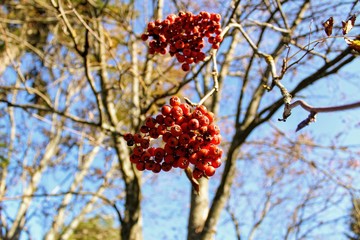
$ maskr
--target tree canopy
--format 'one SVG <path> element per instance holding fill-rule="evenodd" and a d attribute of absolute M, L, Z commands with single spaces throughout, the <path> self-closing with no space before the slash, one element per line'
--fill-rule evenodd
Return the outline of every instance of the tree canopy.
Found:
<path fill-rule="evenodd" d="M 158 238 L 199 240 L 222 239 L 339 239 L 349 237 L 348 218 L 344 216 L 353 198 L 359 195 L 358 178 L 360 145 L 356 136 L 359 132 L 358 108 L 359 25 L 356 20 L 360 10 L 358 1 L 314 1 L 310 0 L 274 1 L 175 1 L 9 0 L 0 5 L 0 217 L 0 239 L 126 239 L 137 240 Z M 142 131 L 151 146 L 160 147 L 168 141 L 150 134 L 148 128 L 163 109 L 175 96 L 193 109 L 202 109 L 220 130 L 203 123 L 205 130 L 193 125 L 186 134 L 198 141 L 209 141 L 210 145 L 190 145 L 186 142 L 178 148 L 178 132 L 169 126 L 163 130 L 173 132 L 175 143 L 167 149 L 175 159 L 188 159 L 195 149 L 206 149 L 208 154 L 211 145 L 218 145 L 220 150 L 211 147 L 213 161 L 204 161 L 204 168 L 186 164 L 185 171 L 171 159 L 172 169 L 167 172 L 163 168 L 156 173 L 133 163 L 140 161 L 131 157 L 135 150 L 126 138 Z M 216 159 L 221 156 L 216 173 L 205 171 Z M 190 117 L 178 121 L 190 121 Z"/>

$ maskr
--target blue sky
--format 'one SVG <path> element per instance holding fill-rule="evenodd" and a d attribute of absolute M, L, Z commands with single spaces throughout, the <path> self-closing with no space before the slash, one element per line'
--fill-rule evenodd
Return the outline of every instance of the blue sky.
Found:
<path fill-rule="evenodd" d="M 187 220 L 190 207 L 190 185 L 184 173 L 179 170 L 175 170 L 169 174 L 161 173 L 157 175 L 150 173 L 144 173 L 143 209 L 144 233 L 144 240 L 159 239 L 185 239 L 187 232 Z M 311 135 L 317 143 L 324 145 L 330 144 L 343 145 L 353 145 L 359 148 L 360 142 L 359 136 L 360 132 L 360 110 L 351 110 L 335 113 L 326 113 L 318 114 L 317 121 L 299 132 L 295 133 L 296 125 L 309 114 L 300 108 L 295 108 L 291 117 L 285 123 L 276 121 L 283 115 L 280 109 L 272 118 L 270 123 L 286 134 L 287 138 L 295 142 L 300 135 Z M 305 98 L 308 103 L 315 106 L 321 106 L 338 105 L 344 103 L 350 103 L 359 100 L 359 88 L 358 81 L 360 74 L 358 70 L 359 61 L 358 59 L 347 67 L 347 74 L 342 72 L 312 86 L 300 94 L 298 98 Z M 239 159 L 239 175 L 235 183 L 234 192 L 230 199 L 231 206 L 242 225 L 243 236 L 248 236 L 251 222 L 246 219 L 252 219 L 251 208 L 247 209 L 247 201 L 252 201 L 245 198 L 242 194 L 249 192 L 254 194 L 254 202 L 261 199 L 264 190 L 259 188 L 259 192 L 255 192 L 265 179 L 261 179 L 262 164 L 245 159 Z M 218 227 L 218 239 L 234 239 L 235 234 L 234 227 L 229 218 L 229 214 L 224 211 Z M 264 137 L 263 133 L 267 131 L 271 134 L 273 129 L 266 123 L 252 134 L 249 140 L 258 140 Z M 330 209 L 332 213 L 329 217 L 341 215 L 348 207 L 349 199 L 345 199 L 338 206 Z M 59 185 L 63 187 L 70 184 L 69 182 L 55 182 L 52 173 L 48 173 L 49 179 L 45 185 L 49 189 Z M 40 228 L 44 230 L 43 226 L 44 222 L 33 221 L 32 226 L 35 239 L 40 239 Z M 220 173 L 210 179 L 210 196 L 212 197 L 219 183 Z M 233 110 L 225 100 L 219 115 L 229 115 Z M 232 89 L 239 86 L 239 82 L 229 80 L 226 87 Z M 269 98 L 280 97 L 279 91 L 275 89 L 269 93 Z M 10 69 L 2 80 L 14 79 L 14 74 Z M 33 211 L 42 208 L 41 201 L 34 201 Z M 301 180 L 312 182 L 317 177 L 310 174 Z M 316 159 L 318 152 L 320 157 L 321 151 L 306 155 L 311 159 Z M 284 78 L 283 83 L 292 85 L 296 80 Z M 135 31 L 141 33 L 145 24 L 139 24 Z M 77 160 L 77 150 L 70 156 L 70 160 Z M 347 226 L 339 223 L 339 232 L 343 231 Z M 65 172 L 60 172 L 60 179 L 69 175 Z M 281 223 L 276 223 L 273 228 L 281 229 Z M 341 239 L 342 236 L 337 235 L 330 239 Z M 98 159 L 103 159 L 105 154 L 99 154 Z M 292 194 L 291 189 L 286 189 L 285 193 Z M 105 211 L 111 213 L 112 209 L 105 207 Z M 240 183 L 244 184 L 237 190 L 236 186 Z M 233 96 L 232 92 L 228 92 L 226 97 Z M 294 181 L 294 185 L 298 186 L 301 182 Z M 151 11 L 147 9 L 145 13 L 151 15 Z M 96 161 L 97 168 L 102 162 Z M 265 227 L 264 233 L 271 231 Z M 219 173 L 223 170 L 219 168 Z"/>

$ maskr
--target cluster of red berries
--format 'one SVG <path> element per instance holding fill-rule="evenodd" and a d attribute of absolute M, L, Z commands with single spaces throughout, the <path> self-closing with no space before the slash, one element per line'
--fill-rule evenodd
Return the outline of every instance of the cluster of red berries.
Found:
<path fill-rule="evenodd" d="M 213 123 L 214 116 L 212 112 L 207 111 L 206 107 L 202 105 L 194 107 L 186 103 L 182 103 L 179 97 L 174 96 L 170 100 L 170 105 L 164 105 L 161 109 L 161 113 L 155 117 L 147 117 L 144 124 L 140 129 L 140 133 L 132 134 L 128 133 L 123 136 L 129 146 L 134 146 L 133 151 L 130 157 L 130 161 L 134 164 L 139 171 L 150 170 L 156 173 L 163 171 L 170 171 L 173 167 L 176 168 L 186 169 L 191 163 L 195 166 L 193 172 L 193 178 L 198 179 L 204 176 L 210 177 L 215 174 L 215 169 L 221 165 L 222 150 L 218 146 L 221 141 L 220 128 Z M 158 146 L 159 147 L 150 146 L 152 139 Z M 162 138 L 162 143 L 154 139 L 159 139 Z"/>
<path fill-rule="evenodd" d="M 203 11 L 196 15 L 195 15 L 190 12 L 181 12 L 177 15 L 172 14 L 168 15 L 164 21 L 158 20 L 148 23 L 147 28 L 147 32 L 141 35 L 142 40 L 145 41 L 151 36 L 153 40 L 149 41 L 149 51 L 151 54 L 158 53 L 164 54 L 168 51 L 166 49 L 169 44 L 169 52 L 171 56 L 175 56 L 180 63 L 182 63 L 182 68 L 185 72 L 190 70 L 190 64 L 205 60 L 206 55 L 201 50 L 204 46 L 204 37 L 208 37 L 208 42 L 211 44 L 213 49 L 218 49 L 220 44 L 223 39 L 221 35 L 221 27 L 220 22 L 221 18 L 221 14 L 210 13 Z"/>

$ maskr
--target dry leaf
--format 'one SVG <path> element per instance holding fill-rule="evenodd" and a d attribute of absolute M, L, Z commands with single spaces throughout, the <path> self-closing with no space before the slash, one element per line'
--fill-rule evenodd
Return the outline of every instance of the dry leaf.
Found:
<path fill-rule="evenodd" d="M 193 188 L 198 195 L 200 194 L 199 182 L 194 178 L 193 179 L 192 171 L 190 167 L 189 167 L 185 169 L 186 176 L 187 176 L 191 183 L 193 187 Z"/>
<path fill-rule="evenodd" d="M 360 53 L 360 36 L 359 36 L 354 40 L 352 40 L 346 37 L 344 37 L 345 42 L 349 45 L 349 47 L 359 53 Z"/>
<path fill-rule="evenodd" d="M 345 35 L 350 32 L 350 30 L 354 27 L 355 23 L 356 17 L 357 16 L 353 15 L 345 22 L 346 21 L 342 21 L 342 30 L 344 35 Z"/>
<path fill-rule="evenodd" d="M 324 27 L 325 32 L 327 36 L 331 36 L 333 28 L 334 22 L 334 21 L 333 17 L 331 17 L 324 22 L 322 24 Z"/>

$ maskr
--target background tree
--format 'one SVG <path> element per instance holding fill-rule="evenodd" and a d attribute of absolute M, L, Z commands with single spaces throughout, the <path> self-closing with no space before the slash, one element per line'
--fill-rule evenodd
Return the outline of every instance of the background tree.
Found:
<path fill-rule="evenodd" d="M 118 232 L 120 232 L 114 226 L 114 222 L 110 219 L 105 219 L 101 216 L 96 216 L 91 218 L 90 218 L 85 221 L 80 223 L 74 231 L 72 235 L 69 239 L 74 240 L 80 240 L 84 239 L 95 240 L 105 239 L 106 240 L 115 239 L 120 239 L 119 236 Z"/>
<path fill-rule="evenodd" d="M 352 235 L 349 234 L 348 237 L 350 239 L 359 239 L 360 237 L 360 221 L 359 206 L 360 204 L 359 199 L 354 199 L 353 202 L 353 206 L 351 210 L 350 219 L 350 229 L 352 233 Z"/>
<path fill-rule="evenodd" d="M 295 134 L 273 119 L 286 118 L 293 128 L 306 117 L 300 111 L 288 118 L 294 99 L 300 97 L 312 104 L 338 105 L 358 101 L 356 79 L 360 76 L 353 69 L 360 61 L 344 41 L 340 22 L 359 12 L 358 1 L 219 1 L 212 3 L 205 1 L 91 1 L 79 0 L 25 1 L 7 1 L 1 6 L 0 25 L 0 83 L 2 135 L 0 141 L 7 144 L 0 154 L 8 162 L 1 165 L 0 197 L 1 201 L 1 239 L 29 238 L 35 236 L 46 239 L 72 239 L 90 216 L 111 214 L 120 227 L 120 239 L 151 239 L 153 234 L 161 238 L 212 239 L 216 236 L 229 238 L 231 230 L 238 239 L 309 239 L 330 234 L 335 237 L 344 236 L 339 226 L 346 226 L 344 217 L 336 213 L 350 197 L 359 193 L 359 188 L 352 183 L 358 181 L 359 157 L 359 145 L 350 146 L 345 142 L 346 132 L 334 133 L 331 138 L 322 138 L 305 129 L 304 134 Z M 173 95 L 187 98 L 196 103 L 214 89 L 217 81 L 216 91 L 203 103 L 215 114 L 217 123 L 222 127 L 223 166 L 213 178 L 200 180 L 200 194 L 193 190 L 186 177 L 176 171 L 157 175 L 139 172 L 129 161 L 130 150 L 123 138 L 124 133 L 138 131 L 146 116 L 156 115 L 160 107 Z M 224 40 L 219 50 L 210 52 L 204 61 L 193 65 L 189 72 L 184 72 L 177 61 L 168 55 L 152 55 L 141 37 L 149 21 L 166 18 L 167 14 L 180 11 L 200 12 L 204 11 L 221 13 Z M 332 15 L 335 20 L 333 37 L 326 37 L 322 23 Z M 350 134 L 356 132 L 358 120 L 347 113 L 344 125 Z M 328 122 L 311 124 L 313 132 L 322 131 L 322 123 L 328 134 L 333 132 Z M 358 24 L 350 31 L 358 34 Z M 307 123 L 313 120 L 315 114 L 311 113 Z M 184 196 L 190 194 L 190 204 Z"/>

